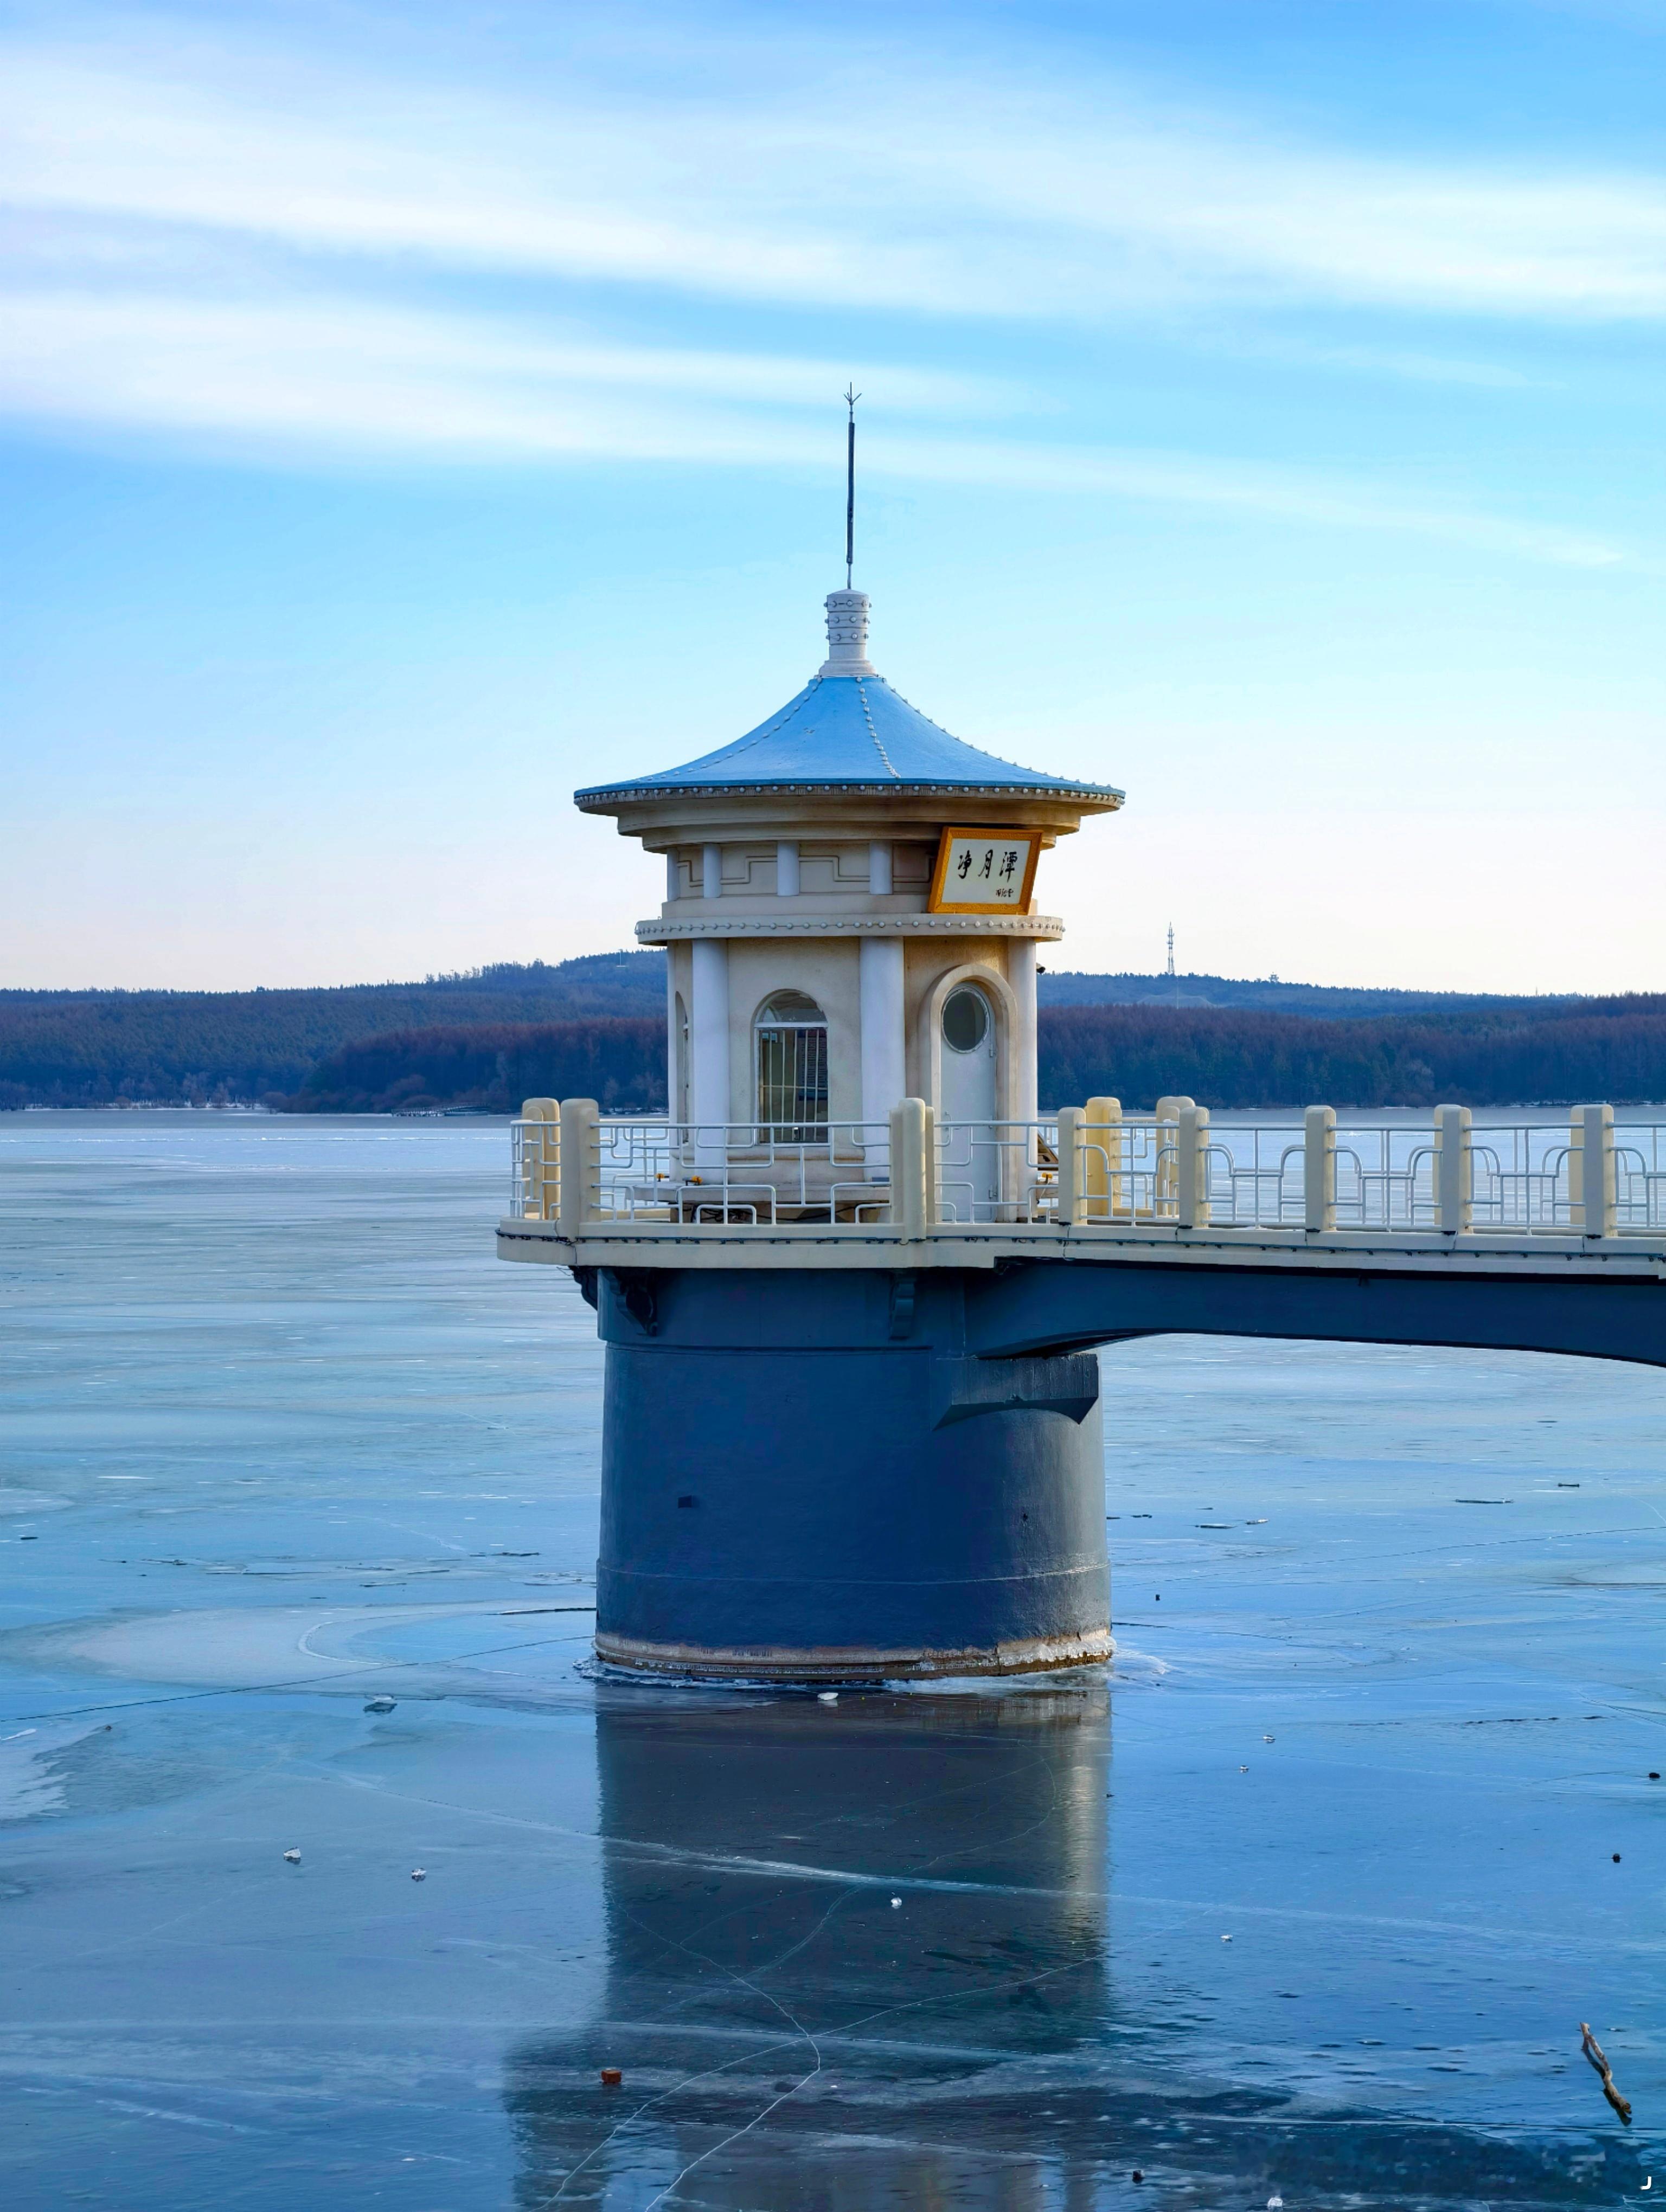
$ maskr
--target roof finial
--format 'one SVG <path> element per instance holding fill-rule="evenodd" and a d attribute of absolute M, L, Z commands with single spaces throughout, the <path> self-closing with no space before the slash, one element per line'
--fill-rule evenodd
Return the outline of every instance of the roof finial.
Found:
<path fill-rule="evenodd" d="M 854 563 L 854 462 L 855 445 L 854 405 L 862 395 L 854 391 L 854 379 L 843 396 L 848 410 L 847 460 L 847 492 L 846 539 L 847 589 L 851 588 Z"/>
<path fill-rule="evenodd" d="M 828 657 L 818 672 L 819 677 L 869 677 L 877 673 L 866 657 L 869 601 L 865 594 L 854 592 L 851 581 L 854 568 L 854 460 L 855 440 L 854 406 L 861 396 L 851 383 L 842 396 L 848 408 L 846 545 L 847 583 L 845 587 L 827 596 L 826 605 L 829 642 Z"/>

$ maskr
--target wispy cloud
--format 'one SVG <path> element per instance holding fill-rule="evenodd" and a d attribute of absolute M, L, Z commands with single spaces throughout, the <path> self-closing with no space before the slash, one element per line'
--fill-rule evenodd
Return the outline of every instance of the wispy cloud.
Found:
<path fill-rule="evenodd" d="M 648 71 L 636 26 L 600 16 L 515 84 L 406 58 L 404 70 L 308 47 L 301 14 L 287 46 L 192 18 L 84 16 L 77 39 L 0 35 L 0 207 L 14 270 L 0 368 L 0 408 L 15 416 L 209 440 L 276 453 L 413 455 L 437 461 L 593 458 L 819 467 L 830 399 L 851 370 L 885 396 L 868 465 L 898 477 L 1235 508 L 1323 526 L 1415 532 L 1535 561 L 1594 567 L 1620 556 L 1594 536 L 1302 469 L 1013 434 L 1015 416 L 1046 411 L 1046 378 L 981 378 L 917 366 L 958 324 L 1069 329 L 1155 308 L 1185 318 L 1207 349 L 1235 303 L 1254 303 L 1239 349 L 1422 382 L 1501 386 L 1526 380 L 1424 343 L 1429 315 L 1630 319 L 1666 314 L 1666 193 L 1657 179 L 1367 157 L 1182 105 L 1127 78 L 911 56 L 897 46 L 782 30 L 760 44 L 714 21 L 695 47 L 664 26 Z M 760 302 L 778 326 L 789 310 L 830 310 L 837 325 L 888 332 L 885 359 L 830 360 L 757 344 Z M 666 331 L 727 320 L 754 342 L 717 345 L 616 335 L 646 304 Z M 1370 342 L 1303 327 L 1298 309 L 1374 308 Z M 1392 322 L 1405 309 L 1420 318 L 1418 343 L 1398 343 Z"/>
<path fill-rule="evenodd" d="M 614 343 L 554 333 L 535 323 L 477 313 L 393 307 L 313 294 L 223 301 L 155 292 L 17 289 L 0 293 L 8 343 L 0 359 L 0 405 L 22 414 L 178 428 L 213 428 L 344 446 L 482 455 L 581 452 L 649 459 L 678 452 L 760 460 L 801 458 L 795 433 L 772 428 L 782 412 L 813 409 L 824 421 L 852 367 L 884 387 L 887 412 L 942 416 L 1012 410 L 1023 398 L 997 380 L 880 365 Z"/>
<path fill-rule="evenodd" d="M 1293 366 L 1341 370 L 1365 376 L 1416 385 L 1497 391 L 1544 390 L 1553 380 L 1544 375 L 1531 375 L 1502 362 L 1474 359 L 1391 344 L 1343 343 L 1303 338 L 1288 333 L 1256 332 L 1253 337 L 1235 335 L 1228 349 L 1240 356 L 1281 362 Z"/>
<path fill-rule="evenodd" d="M 1237 510 L 1318 526 L 1408 533 L 1564 567 L 1598 568 L 1616 565 L 1624 556 L 1617 548 L 1587 533 L 1491 514 L 1365 480 L 1330 477 L 1318 471 L 1194 455 L 1085 448 L 1061 449 L 982 441 L 974 446 L 915 440 L 884 448 L 897 472 L 923 478 L 1002 484 L 1009 487 Z"/>
<path fill-rule="evenodd" d="M 536 93 L 351 73 L 236 41 L 131 25 L 76 46 L 12 43 L 0 76 L 0 195 L 20 210 L 239 234 L 310 253 L 410 258 L 436 268 L 534 271 L 756 301 L 887 306 L 946 314 L 1094 318 L 1140 302 L 1230 296 L 1384 304 L 1470 316 L 1655 318 L 1666 313 L 1666 189 L 1657 176 L 1367 155 L 1292 140 L 1275 126 L 1194 111 L 1115 76 L 1066 84 L 858 46 L 846 52 L 808 35 L 781 34 L 755 57 L 757 98 L 714 98 L 711 76 L 743 69 L 737 42 L 713 27 L 708 70 L 647 89 L 635 55 L 592 48 L 547 72 Z"/>
<path fill-rule="evenodd" d="M 581 457 L 625 461 L 821 470 L 826 465 L 828 403 L 843 363 L 560 341 L 508 320 L 368 307 L 314 295 L 256 304 L 16 290 L 0 298 L 9 343 L 0 368 L 0 408 L 18 414 L 216 437 L 249 450 L 408 457 L 442 462 L 544 462 Z M 1238 510 L 1305 525 L 1416 533 L 1540 562 L 1598 568 L 1620 558 L 1614 548 L 1582 533 L 1494 516 L 1371 483 L 1231 459 L 888 428 L 869 431 L 863 465 L 879 477 Z M 910 407 L 934 417 L 991 403 L 1001 388 L 964 379 L 885 369 L 885 418 L 905 420 Z"/>

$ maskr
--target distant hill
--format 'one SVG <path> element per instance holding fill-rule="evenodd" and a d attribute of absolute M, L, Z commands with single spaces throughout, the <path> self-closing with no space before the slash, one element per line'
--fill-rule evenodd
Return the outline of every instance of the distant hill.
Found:
<path fill-rule="evenodd" d="M 1268 979 L 1234 979 L 1208 975 L 1102 974 L 1043 971 L 1037 993 L 1041 1007 L 1112 1005 L 1149 1005 L 1183 1012 L 1203 1007 L 1255 1010 L 1329 1019 L 1398 1014 L 1467 1014 L 1540 1012 L 1580 1001 L 1566 997 L 1514 996 L 1310 985 Z"/>
<path fill-rule="evenodd" d="M 1044 1009 L 1038 1022 L 1040 1094 L 1051 1105 L 1111 1092 L 1131 1111 L 1148 1110 L 1160 1094 L 1181 1091 L 1217 1108 L 1294 1108 L 1319 1100 L 1342 1107 L 1426 1107 L 1444 1100 L 1481 1107 L 1594 1098 L 1628 1103 L 1666 1097 L 1666 998 L 1566 1002 L 1558 1012 L 1459 1013 L 1382 1016 L 1342 1022 L 1252 1010 L 1100 1005 Z M 288 1104 L 299 1111 L 421 1110 L 448 1106 L 512 1111 L 524 1096 L 593 1096 L 607 1111 L 663 1111 L 666 1101 L 663 1017 L 469 1025 L 388 1033 L 347 1045 L 322 1062 Z"/>
<path fill-rule="evenodd" d="M 664 1112 L 666 1102 L 666 1025 L 662 1006 L 653 1017 L 590 1018 L 548 1023 L 493 1023 L 387 1032 L 347 1044 L 323 1061 L 285 1105 L 295 1112 L 426 1111 L 446 1107 L 514 1113 L 526 1097 L 593 1097 L 606 1113 Z"/>
<path fill-rule="evenodd" d="M 664 954 L 650 951 L 589 956 L 558 963 L 506 963 L 416 982 L 237 993 L 0 991 L 0 1105 L 264 1102 L 293 1110 L 368 1110 L 453 1104 L 510 1109 L 526 1095 L 591 1095 L 617 1109 L 664 1109 Z M 1039 1026 L 1042 1096 L 1051 1104 L 1110 1091 L 1133 1109 L 1177 1091 L 1213 1105 L 1498 1103 L 1599 1098 L 1628 1102 L 1666 1098 L 1666 997 L 1539 998 L 1346 988 L 1206 975 L 1043 974 Z"/>
<path fill-rule="evenodd" d="M 381 1032 L 474 1024 L 653 1015 L 663 1021 L 666 963 L 660 952 L 619 952 L 558 963 L 505 963 L 417 982 L 225 993 L 150 991 L 0 991 L 0 1106 L 253 1102 L 295 1094 L 314 1067 L 344 1044 Z"/>
<path fill-rule="evenodd" d="M 1038 1020 L 1040 1095 L 1054 1105 L 1104 1093 L 1120 1097 L 1127 1109 L 1148 1108 L 1164 1093 L 1189 1095 L 1212 1108 L 1429 1106 L 1444 1102 L 1481 1106 L 1601 1101 L 1631 1103 L 1666 1099 L 1666 995 L 1602 1000 L 1481 1000 L 1480 1012 L 1444 1005 L 1438 1012 L 1389 1014 L 1346 1021 L 1236 1008 L 1089 1005 L 1050 1008 Z"/>

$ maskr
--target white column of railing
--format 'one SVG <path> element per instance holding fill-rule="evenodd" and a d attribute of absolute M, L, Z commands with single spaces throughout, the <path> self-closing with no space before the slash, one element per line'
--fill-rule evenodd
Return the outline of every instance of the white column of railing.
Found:
<path fill-rule="evenodd" d="M 1122 1110 L 1119 1098 L 1100 1096 L 1087 1100 L 1085 1132 L 1085 1179 L 1088 1218 L 1114 1218 L 1122 1205 Z"/>
<path fill-rule="evenodd" d="M 1207 1225 L 1210 1212 L 1208 1185 L 1209 1109 L 1188 1103 L 1180 1108 L 1177 1127 L 1177 1216 L 1180 1228 L 1189 1229 Z"/>
<path fill-rule="evenodd" d="M 1055 1220 L 1060 1226 L 1079 1226 L 1088 1218 L 1088 1154 L 1085 1139 L 1086 1114 L 1080 1107 L 1064 1107 L 1057 1115 L 1057 1177 Z"/>
<path fill-rule="evenodd" d="M 524 1218 L 544 1219 L 551 1218 L 556 1211 L 560 1144 L 560 1105 L 552 1098 L 538 1097 L 524 1100 L 520 1115 L 524 1126 L 521 1133 L 520 1211 Z"/>
<path fill-rule="evenodd" d="M 1159 1097 L 1156 1103 L 1154 1115 L 1157 1125 L 1153 1138 L 1152 1180 L 1152 1219 L 1175 1217 L 1177 1190 L 1178 1158 L 1176 1140 L 1179 1113 L 1195 1105 L 1195 1100 L 1183 1094 Z"/>
<path fill-rule="evenodd" d="M 558 1220 L 562 1237 L 573 1239 L 582 1233 L 584 1224 L 599 1211 L 599 1120 L 597 1102 L 587 1099 L 569 1099 L 562 1103 L 560 1112 L 559 1197 Z"/>
<path fill-rule="evenodd" d="M 1329 1106 L 1316 1105 L 1306 1108 L 1304 1118 L 1304 1226 L 1309 1232 L 1329 1233 L 1336 1227 L 1336 1182 L 1335 1110 Z"/>
<path fill-rule="evenodd" d="M 1450 1104 L 1435 1108 L 1434 1193 L 1438 1224 L 1443 1234 L 1458 1234 L 1471 1229 L 1473 1217 L 1473 1180 L 1472 1114 L 1468 1108 Z"/>
<path fill-rule="evenodd" d="M 891 1182 L 890 1219 L 901 1231 L 905 1242 L 922 1238 L 935 1222 L 936 1148 L 933 1110 L 921 1099 L 909 1097 L 892 1108 L 890 1116 Z"/>
<path fill-rule="evenodd" d="M 1617 1195 L 1612 1105 L 1584 1104 L 1572 1109 L 1569 1170 L 1570 1195 L 1578 1225 L 1588 1237 L 1614 1236 L 1617 1224 Z"/>

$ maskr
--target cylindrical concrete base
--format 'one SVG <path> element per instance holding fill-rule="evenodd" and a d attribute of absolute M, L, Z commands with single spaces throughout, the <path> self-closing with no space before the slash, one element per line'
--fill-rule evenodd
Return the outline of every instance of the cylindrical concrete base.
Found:
<path fill-rule="evenodd" d="M 696 1677 L 831 1682 L 1026 1672 L 1104 1661 L 1111 1653 L 1097 1362 L 1091 1354 L 982 1359 L 964 1352 L 965 1277 L 953 1273 L 600 1271 L 592 1281 L 607 1352 L 597 1653 L 631 1669 Z"/>

